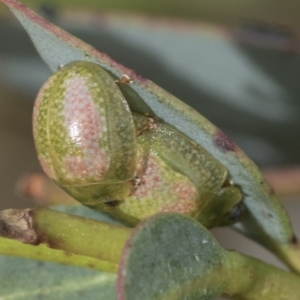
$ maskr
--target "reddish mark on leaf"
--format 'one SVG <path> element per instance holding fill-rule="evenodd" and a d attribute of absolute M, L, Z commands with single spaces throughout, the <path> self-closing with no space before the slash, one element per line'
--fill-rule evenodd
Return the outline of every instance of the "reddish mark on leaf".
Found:
<path fill-rule="evenodd" d="M 236 149 L 236 144 L 223 133 L 224 132 L 218 131 L 215 135 L 215 137 L 214 144 L 219 148 L 221 152 L 225 153 L 229 151 L 235 151 Z"/>

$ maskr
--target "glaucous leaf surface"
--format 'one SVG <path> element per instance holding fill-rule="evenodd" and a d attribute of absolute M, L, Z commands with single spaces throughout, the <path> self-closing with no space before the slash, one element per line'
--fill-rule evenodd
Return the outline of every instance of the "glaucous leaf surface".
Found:
<path fill-rule="evenodd" d="M 284 300 L 299 299 L 300 294 L 299 283 L 299 276 L 294 273 L 281 270 L 258 260 L 235 252 L 224 250 L 205 227 L 193 219 L 182 214 L 168 213 L 155 215 L 140 224 L 134 229 L 123 250 L 119 267 L 117 283 L 117 300 L 212 300 L 221 294 L 225 295 L 230 299 L 259 300 L 280 299 Z"/>
<path fill-rule="evenodd" d="M 118 274 L 117 288 L 118 300 L 152 300 L 156 299 L 179 300 L 183 299 L 190 300 L 196 300 L 215 299 L 221 292 L 223 288 L 223 282 L 216 271 L 221 268 L 226 259 L 225 255 L 222 249 L 211 235 L 205 230 L 201 229 L 200 224 L 188 217 L 179 214 L 165 213 L 166 214 L 157 215 L 138 225 L 124 247 Z"/>
<path fill-rule="evenodd" d="M 116 275 L 111 273 L 103 273 L 96 271 L 80 268 L 60 265 L 52 263 L 47 263 L 6 256 L 0 256 L 0 281 L 1 299 L 5 300 L 38 299 L 56 300 L 69 299 L 88 299 L 111 300 L 116 299 L 115 292 L 115 283 Z"/>

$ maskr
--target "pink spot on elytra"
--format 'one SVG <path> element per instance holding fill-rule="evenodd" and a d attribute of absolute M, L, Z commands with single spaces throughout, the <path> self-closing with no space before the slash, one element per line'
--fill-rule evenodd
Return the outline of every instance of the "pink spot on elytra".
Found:
<path fill-rule="evenodd" d="M 193 199 L 197 197 L 197 193 L 196 188 L 190 188 L 192 187 L 184 183 L 177 183 L 173 185 L 173 189 L 175 194 L 178 195 L 179 198 L 185 200 Z"/>
<path fill-rule="evenodd" d="M 181 202 L 175 203 L 171 205 L 166 206 L 161 209 L 160 212 L 174 212 L 178 213 L 187 214 L 189 215 L 191 212 L 196 211 L 197 207 L 195 203 L 196 202 L 189 201 L 187 202 Z"/>
<path fill-rule="evenodd" d="M 99 114 L 99 107 L 97 108 L 95 103 L 84 78 L 80 76 L 76 76 L 65 80 L 66 87 L 64 97 L 64 107 L 63 111 L 65 123 L 65 127 L 67 128 L 69 137 L 75 145 L 81 149 L 81 156 L 69 156 L 65 158 L 66 168 L 72 177 L 83 178 L 94 177 L 95 179 L 99 179 L 103 177 L 108 168 L 109 161 L 109 157 L 106 156 L 104 149 L 100 148 L 99 143 L 99 139 L 101 139 L 105 130 L 105 116 Z"/>
<path fill-rule="evenodd" d="M 101 179 L 106 170 L 106 161 L 105 154 L 100 152 L 98 152 L 96 157 L 86 157 L 88 156 L 81 157 L 72 157 L 70 156 L 65 158 L 65 166 L 69 175 L 72 177 L 80 178 L 82 179 L 90 177 L 94 177 L 96 179 Z"/>
<path fill-rule="evenodd" d="M 147 197 L 147 196 L 151 190 L 154 190 L 159 187 L 161 183 L 161 179 L 160 168 L 158 164 L 152 156 L 149 156 L 147 163 L 146 169 L 144 174 L 141 178 L 140 185 L 137 189 L 133 194 L 132 196 L 139 198 L 143 198 Z"/>
<path fill-rule="evenodd" d="M 198 198 L 198 194 L 196 188 L 184 183 L 176 183 L 172 186 L 172 190 L 177 197 L 176 196 L 177 200 L 176 203 L 164 206 L 160 211 L 163 212 L 176 212 L 186 214 L 188 214 L 197 209 L 197 202 L 194 200 Z"/>
<path fill-rule="evenodd" d="M 147 162 L 144 174 L 141 178 L 139 187 L 134 192 L 131 196 L 141 201 L 150 201 L 150 205 L 158 208 L 157 212 L 175 212 L 187 214 L 196 211 L 198 207 L 197 200 L 199 196 L 195 186 L 187 181 L 181 182 L 175 171 L 168 169 L 168 172 L 174 172 L 174 176 L 170 175 L 173 173 L 166 174 L 166 169 L 158 163 L 156 156 L 150 155 Z"/>

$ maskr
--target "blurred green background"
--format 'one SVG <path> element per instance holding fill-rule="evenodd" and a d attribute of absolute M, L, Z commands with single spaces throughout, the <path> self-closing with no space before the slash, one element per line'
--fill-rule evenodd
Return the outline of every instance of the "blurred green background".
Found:
<path fill-rule="evenodd" d="M 296 0 L 292 0 L 284 2 L 280 0 L 275 0 L 271 1 L 265 0 L 246 0 L 242 1 L 238 0 L 213 0 L 209 1 L 205 0 L 175 0 L 171 1 L 167 0 L 111 0 L 107 1 L 103 0 L 50 0 L 46 1 L 36 0 L 23 0 L 22 3 L 36 10 L 37 10 L 43 5 L 51 6 L 58 10 L 65 10 L 74 9 L 83 11 L 97 11 L 101 13 L 114 12 L 131 12 L 154 16 L 178 18 L 212 23 L 229 26 L 239 26 L 241 21 L 248 19 L 258 21 L 258 20 L 279 25 L 288 26 L 298 34 L 300 29 L 299 26 L 299 2 Z M 0 13 L 5 14 L 5 9 L 1 5 Z"/>
<path fill-rule="evenodd" d="M 299 45 L 300 23 L 299 15 L 300 1 L 285 1 L 196 0 L 162 0 L 142 1 L 138 0 L 94 1 L 52 1 L 24 0 L 23 2 L 48 19 L 145 77 L 150 79 L 195 108 L 232 138 L 260 167 L 293 166 L 300 163 L 299 115 L 300 111 L 300 66 Z M 31 202 L 15 194 L 15 183 L 25 172 L 41 171 L 35 153 L 31 129 L 31 115 L 34 100 L 38 90 L 50 73 L 38 55 L 25 32 L 4 6 L 0 4 L 0 200 L 0 208 L 33 206 Z M 223 228 L 215 232 L 227 248 L 236 248 L 253 255 L 264 255 L 268 261 L 276 261 L 257 246 L 249 246 L 244 239 L 238 239 L 236 234 Z M 296 201 L 288 201 L 287 207 L 296 223 L 299 208 Z M 297 232 L 300 225 L 295 223 Z"/>

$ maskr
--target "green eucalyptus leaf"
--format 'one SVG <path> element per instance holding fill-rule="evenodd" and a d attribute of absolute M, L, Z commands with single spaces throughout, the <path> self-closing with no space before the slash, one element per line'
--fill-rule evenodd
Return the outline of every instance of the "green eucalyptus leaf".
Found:
<path fill-rule="evenodd" d="M 118 300 L 136 300 L 140 299 L 147 300 L 179 300 L 183 299 L 190 300 L 196 300 L 213 299 L 222 292 L 223 288 L 222 278 L 218 276 L 218 269 L 222 268 L 226 259 L 225 253 L 212 236 L 207 230 L 201 230 L 200 224 L 188 217 L 182 215 L 170 213 L 156 215 L 141 223 L 136 227 L 131 237 L 124 248 L 119 268 L 117 286 Z"/>
<path fill-rule="evenodd" d="M 48 64 L 52 71 L 56 71 L 59 67 L 75 60 L 86 60 L 97 63 L 110 73 L 114 77 L 120 78 L 124 74 L 129 76 L 134 82 L 121 89 L 133 112 L 144 113 L 152 113 L 161 120 L 176 128 L 207 151 L 227 167 L 234 183 L 241 188 L 244 196 L 243 201 L 246 207 L 246 217 L 240 222 L 234 225 L 237 230 L 259 242 L 274 252 L 293 268 L 300 270 L 300 261 L 297 257 L 299 249 L 296 243 L 288 216 L 270 186 L 266 181 L 255 164 L 225 135 L 205 118 L 185 104 L 150 81 L 142 78 L 130 70 L 120 65 L 104 54 L 44 20 L 16 1 L 12 0 L 0 0 L 5 3 L 18 19 L 29 34 L 38 51 L 44 60 Z"/>
<path fill-rule="evenodd" d="M 102 272 L 81 268 L 68 266 L 64 266 L 52 263 L 39 262 L 33 260 L 4 256 L 0 256 L 0 288 L 2 300 L 41 299 L 53 300 L 68 299 L 88 299 L 111 300 L 116 299 L 115 292 L 115 282 L 116 274 Z"/>
<path fill-rule="evenodd" d="M 235 252 L 226 251 L 219 245 L 209 231 L 193 219 L 182 214 L 168 213 L 154 215 L 140 224 L 134 229 L 123 250 L 119 267 L 117 283 L 117 300 L 212 300 L 222 293 L 230 299 L 259 300 L 279 299 L 284 300 L 295 300 L 300 298 L 299 276 L 293 273 L 281 270 L 260 261 Z"/>

